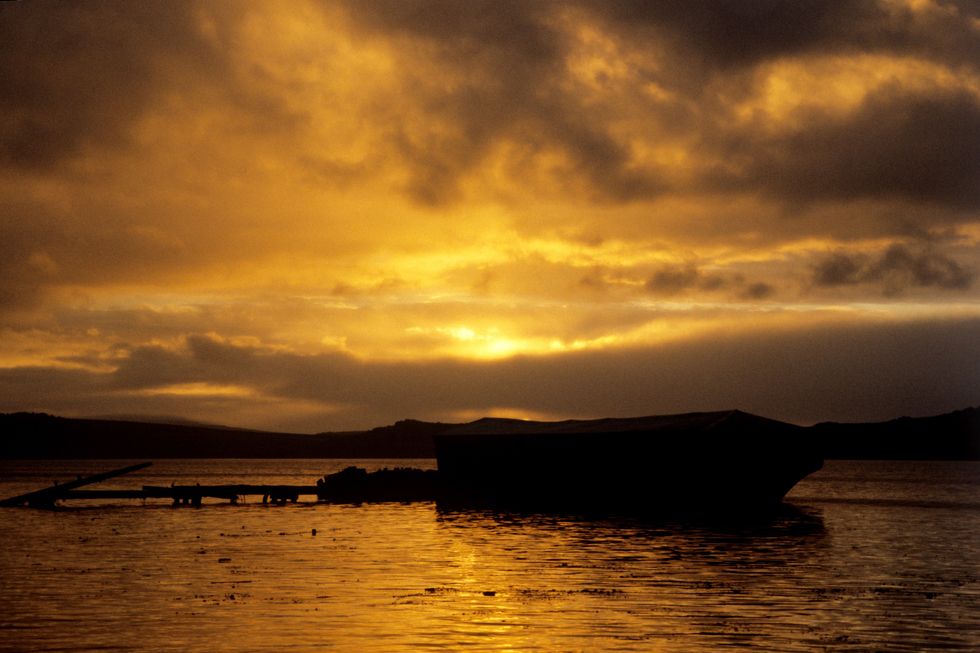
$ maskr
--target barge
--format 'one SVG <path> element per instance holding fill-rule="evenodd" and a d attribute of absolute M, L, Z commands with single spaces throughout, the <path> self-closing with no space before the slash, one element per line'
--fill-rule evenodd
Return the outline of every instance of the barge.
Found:
<path fill-rule="evenodd" d="M 721 511 L 729 513 L 765 510 L 779 504 L 792 487 L 804 477 L 822 467 L 823 458 L 803 427 L 734 410 L 624 419 L 576 420 L 548 422 L 485 418 L 435 436 L 441 500 L 452 504 L 586 511 L 622 511 L 659 514 Z"/>

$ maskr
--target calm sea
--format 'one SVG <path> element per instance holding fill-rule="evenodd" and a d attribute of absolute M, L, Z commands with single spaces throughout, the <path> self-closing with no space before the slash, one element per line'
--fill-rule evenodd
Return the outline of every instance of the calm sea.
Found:
<path fill-rule="evenodd" d="M 132 501 L 72 505 L 59 510 L 0 509 L 0 651 L 398 651 L 402 650 L 677 651 L 732 649 L 784 651 L 865 651 L 980 650 L 980 463 L 833 461 L 796 487 L 788 499 L 793 508 L 771 521 L 740 526 L 703 526 L 552 515 L 523 516 L 482 512 L 440 512 L 432 503 L 347 506 L 304 504 L 265 506 L 255 501 L 234 506 L 215 501 L 198 508 Z M 351 461 L 193 461 L 161 461 L 141 473 L 101 484 L 106 487 L 234 482 L 307 484 Z M 120 461 L 0 462 L 0 498 L 124 464 Z M 407 461 L 361 461 L 368 468 L 405 465 Z M 431 467 L 434 461 L 408 461 L 412 465 Z"/>

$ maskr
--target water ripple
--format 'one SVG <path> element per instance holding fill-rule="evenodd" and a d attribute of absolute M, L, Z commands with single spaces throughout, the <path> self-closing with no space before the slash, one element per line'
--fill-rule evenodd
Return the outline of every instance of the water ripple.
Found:
<path fill-rule="evenodd" d="M 120 650 L 131 651 L 346 650 L 554 650 L 681 651 L 712 649 L 792 651 L 980 650 L 980 510 L 970 507 L 963 490 L 980 466 L 833 463 L 793 492 L 795 507 L 766 522 L 728 525 L 651 523 L 630 519 L 589 519 L 573 515 L 519 515 L 486 511 L 441 511 L 433 504 L 230 506 L 216 503 L 197 509 L 120 503 L 57 511 L 0 510 L 0 651 Z M 192 477 L 202 481 L 241 480 L 246 470 L 254 482 L 307 482 L 339 461 L 170 461 L 155 478 Z M 24 485 L 73 468 L 70 463 L 48 463 L 38 474 L 0 475 L 0 486 Z M 929 474 L 929 482 L 906 484 L 894 480 L 916 475 Z"/>

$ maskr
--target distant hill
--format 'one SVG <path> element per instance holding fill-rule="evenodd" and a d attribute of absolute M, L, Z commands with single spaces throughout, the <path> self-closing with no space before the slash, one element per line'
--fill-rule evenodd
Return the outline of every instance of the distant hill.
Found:
<path fill-rule="evenodd" d="M 221 426 L 104 419 L 63 418 L 41 413 L 0 414 L 0 459 L 114 459 L 215 458 L 431 458 L 436 456 L 432 436 L 462 425 L 406 420 L 367 431 L 309 434 L 266 432 Z M 903 418 L 877 423 L 820 423 L 807 429 L 828 459 L 941 459 L 980 460 L 980 408 L 970 408 L 938 416 L 921 418 Z M 486 423 L 500 424 L 500 420 L 479 420 L 469 425 L 475 428 Z M 599 425 L 609 420 L 594 420 Z"/>
<path fill-rule="evenodd" d="M 932 460 L 980 460 L 980 408 L 969 408 L 937 416 L 918 418 L 904 417 L 888 421 L 875 423 L 822 423 L 812 426 L 809 430 L 822 445 L 825 459 L 909 459 Z"/>
<path fill-rule="evenodd" d="M 323 433 L 314 435 L 257 431 L 218 426 L 155 423 L 120 420 L 62 418 L 40 413 L 0 414 L 0 459 L 28 459 L 245 458 L 434 458 L 432 435 L 446 425 L 407 421 L 390 426 L 363 432 Z"/>

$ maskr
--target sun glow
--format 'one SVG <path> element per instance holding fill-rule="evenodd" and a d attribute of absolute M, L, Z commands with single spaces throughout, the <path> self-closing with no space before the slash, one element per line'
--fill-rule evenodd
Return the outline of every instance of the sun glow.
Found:
<path fill-rule="evenodd" d="M 131 391 L 135 395 L 151 397 L 168 395 L 186 397 L 227 397 L 244 398 L 257 396 L 257 392 L 252 388 L 246 386 L 227 384 L 219 384 L 204 382 L 191 382 L 166 385 Z"/>
<path fill-rule="evenodd" d="M 204 420 L 219 407 L 233 406 L 243 425 L 284 423 L 290 411 L 307 430 L 373 425 L 417 411 L 435 417 L 501 405 L 509 415 L 559 404 L 602 415 L 670 393 L 673 377 L 713 378 L 716 342 L 762 343 L 766 334 L 857 341 L 860 329 L 922 330 L 917 347 L 948 338 L 953 322 L 977 319 L 980 258 L 977 181 L 980 93 L 975 6 L 934 0 L 888 0 L 854 9 L 849 3 L 814 3 L 805 14 L 776 4 L 759 12 L 711 2 L 680 13 L 661 2 L 628 8 L 591 2 L 450 4 L 435 12 L 407 0 L 392 3 L 298 0 L 292 3 L 78 3 L 6 3 L 1 23 L 0 96 L 10 117 L 0 131 L 0 396 L 5 410 L 40 408 L 82 414 L 181 413 Z M 945 368 L 975 369 L 971 339 L 948 361 L 934 354 L 926 372 L 894 366 L 896 395 L 924 386 L 921 413 L 976 386 Z M 727 404 L 735 390 L 693 383 L 664 407 Z M 651 366 L 633 376 L 609 378 L 609 391 L 571 400 L 561 383 L 589 389 L 596 373 L 631 363 Z M 498 396 L 488 380 L 520 368 L 525 378 L 554 377 L 522 397 Z M 787 365 L 775 384 L 809 394 L 814 382 L 805 365 Z M 843 345 L 828 349 L 831 388 L 853 358 Z M 404 380 L 435 371 L 455 381 L 439 393 Z M 881 379 L 852 379 L 873 413 Z M 829 390 L 821 399 L 830 419 L 841 401 Z M 899 354 L 884 343 L 870 368 Z M 786 356 L 808 361 L 809 349 L 788 347 Z M 771 397 L 757 404 L 779 410 L 789 402 Z M 664 357 L 673 367 L 654 383 Z"/>

